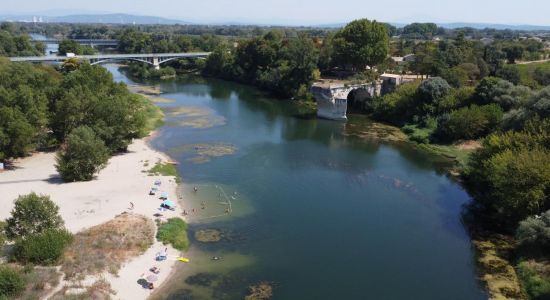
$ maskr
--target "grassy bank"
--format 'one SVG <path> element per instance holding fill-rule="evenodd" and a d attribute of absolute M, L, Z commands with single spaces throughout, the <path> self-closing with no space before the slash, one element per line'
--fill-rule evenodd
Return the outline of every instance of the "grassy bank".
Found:
<path fill-rule="evenodd" d="M 158 224 L 157 239 L 165 244 L 171 244 L 174 248 L 182 251 L 186 251 L 189 247 L 189 241 L 187 233 L 187 224 L 180 218 L 171 218 L 166 222 Z"/>
<path fill-rule="evenodd" d="M 159 161 L 148 171 L 149 176 L 174 176 L 176 179 L 176 183 L 180 183 L 182 180 L 177 171 L 176 165 L 168 163 L 164 163 Z"/>
<path fill-rule="evenodd" d="M 540 63 L 522 64 L 513 65 L 514 69 L 515 67 L 519 72 L 519 84 L 524 85 L 530 87 L 534 89 L 539 89 L 545 87 L 535 80 L 535 71 L 537 68 L 546 69 L 546 70 L 550 69 L 550 62 L 538 62 Z"/>
<path fill-rule="evenodd" d="M 148 98 L 142 95 L 138 94 L 140 97 L 144 107 L 146 116 L 146 123 L 143 132 L 142 136 L 147 136 L 151 132 L 161 127 L 164 123 L 164 115 L 163 111 Z"/>

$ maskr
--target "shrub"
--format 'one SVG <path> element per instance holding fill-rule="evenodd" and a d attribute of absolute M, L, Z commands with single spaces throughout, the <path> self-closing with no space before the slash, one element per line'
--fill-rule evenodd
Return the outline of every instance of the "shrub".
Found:
<path fill-rule="evenodd" d="M 109 151 L 104 142 L 97 136 L 93 130 L 85 126 L 76 128 L 68 137 L 65 150 L 58 153 L 56 168 L 63 179 L 68 182 L 77 181 L 87 181 L 92 180 L 94 174 L 105 167 L 109 158 Z"/>
<path fill-rule="evenodd" d="M 0 298 L 4 298 L 13 297 L 19 295 L 23 290 L 25 286 L 25 282 L 20 272 L 17 271 L 10 267 L 6 266 L 0 266 Z"/>
<path fill-rule="evenodd" d="M 522 283 L 523 288 L 529 297 L 529 299 L 547 299 L 550 295 L 550 279 L 540 274 L 526 262 L 521 262 L 517 268 L 519 277 Z"/>
<path fill-rule="evenodd" d="M 516 85 L 520 83 L 520 71 L 514 66 L 507 65 L 497 71 L 496 76 L 508 81 Z"/>
<path fill-rule="evenodd" d="M 540 66 L 535 69 L 533 76 L 536 81 L 542 86 L 546 86 L 550 85 L 550 65 L 543 65 L 545 66 Z"/>
<path fill-rule="evenodd" d="M 507 226 L 499 229 L 515 228 L 518 222 L 531 215 L 540 213 L 543 208 L 548 206 L 550 186 L 550 152 L 537 145 L 520 146 L 521 140 L 510 141 L 511 145 L 504 144 L 502 139 L 497 135 L 489 137 L 483 144 L 484 147 L 472 156 L 467 173 L 467 181 L 470 192 L 475 196 L 476 201 L 489 211 L 495 220 L 495 224 L 502 224 Z M 501 143 L 492 147 L 492 144 L 500 142 Z"/>
<path fill-rule="evenodd" d="M 373 118 L 383 121 L 398 125 L 402 125 L 411 119 L 414 113 L 413 109 L 415 105 L 414 101 L 415 101 L 414 97 L 419 84 L 418 82 L 414 82 L 401 85 L 392 93 L 384 95 L 374 109 Z"/>
<path fill-rule="evenodd" d="M 31 263 L 43 265 L 52 265 L 59 261 L 63 254 L 65 249 L 71 242 L 73 237 L 71 233 L 64 229 L 50 229 L 38 234 L 29 236 L 26 238 L 17 240 L 15 246 L 15 256 L 18 261 L 22 263 Z"/>
<path fill-rule="evenodd" d="M 437 113 L 439 114 L 448 113 L 456 109 L 466 106 L 471 103 L 475 90 L 471 87 L 460 87 L 462 88 L 453 89 L 451 93 L 442 99 L 438 104 Z"/>
<path fill-rule="evenodd" d="M 165 244 L 172 244 L 173 247 L 179 250 L 187 250 L 189 246 L 189 242 L 187 234 L 187 224 L 180 218 L 170 218 L 167 222 L 160 224 L 157 234 L 157 239 Z"/>
<path fill-rule="evenodd" d="M 505 111 L 522 106 L 531 95 L 531 91 L 529 88 L 522 86 L 515 86 L 510 82 L 499 78 L 491 77 L 487 77 L 482 80 L 476 88 L 475 93 L 475 104 L 482 105 L 494 103 L 498 104 Z"/>
<path fill-rule="evenodd" d="M 476 139 L 485 136 L 495 129 L 501 123 L 503 116 L 502 108 L 495 104 L 490 105 L 481 106 L 473 105 L 453 111 L 448 117 L 442 117 L 438 119 L 438 127 L 435 134 L 438 139 L 452 141 L 462 139 Z"/>
<path fill-rule="evenodd" d="M 429 79 L 422 82 L 418 88 L 418 93 L 420 97 L 430 103 L 436 101 L 434 100 L 440 99 L 450 94 L 451 90 L 451 86 L 443 78 L 439 77 L 433 77 Z"/>
<path fill-rule="evenodd" d="M 550 250 L 550 210 L 543 214 L 539 217 L 530 217 L 525 220 L 521 222 L 516 232 L 516 237 L 520 244 L 525 245 L 538 247 L 542 249 Z"/>
<path fill-rule="evenodd" d="M 6 220 L 6 234 L 9 239 L 24 238 L 33 234 L 37 234 L 49 229 L 57 229 L 62 227 L 64 223 L 60 215 L 58 214 L 59 208 L 48 196 L 31 193 L 31 194 L 20 196 L 15 200 L 15 206 L 11 212 L 11 217 Z"/>

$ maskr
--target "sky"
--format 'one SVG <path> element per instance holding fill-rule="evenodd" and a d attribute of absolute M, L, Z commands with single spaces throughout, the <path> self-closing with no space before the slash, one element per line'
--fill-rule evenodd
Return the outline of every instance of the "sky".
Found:
<path fill-rule="evenodd" d="M 442 23 L 457 22 L 511 24 L 550 25 L 550 0 L 368 0 L 0 0 L 0 15 L 19 14 L 56 15 L 106 13 L 123 13 L 174 18 L 197 23 L 230 23 L 228 22 L 264 24 L 315 25 L 331 24 L 347 22 L 359 18 L 367 18 L 387 22 L 403 23 L 418 22 L 431 22 Z"/>

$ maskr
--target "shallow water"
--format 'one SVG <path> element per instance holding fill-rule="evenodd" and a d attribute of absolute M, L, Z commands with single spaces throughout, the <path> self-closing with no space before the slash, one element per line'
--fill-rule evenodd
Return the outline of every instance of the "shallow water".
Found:
<path fill-rule="evenodd" d="M 222 81 L 198 78 L 188 78 L 161 83 L 162 97 L 176 101 L 158 104 L 165 110 L 182 112 L 167 115 L 167 122 L 153 142 L 154 147 L 169 154 L 180 163 L 179 170 L 183 178 L 184 209 L 191 214 L 190 236 L 198 229 L 215 228 L 223 233 L 222 241 L 215 243 L 200 243 L 194 239 L 189 255 L 192 263 L 179 266 L 178 275 L 155 295 L 160 299 L 243 299 L 249 285 L 264 281 L 270 282 L 274 287 L 274 299 L 487 299 L 476 280 L 471 243 L 460 220 L 462 206 L 470 199 L 463 189 L 440 172 L 444 163 L 437 161 L 405 144 L 396 143 L 386 144 L 374 139 L 360 139 L 349 132 L 345 123 L 294 117 L 295 108 L 288 102 L 272 99 L 254 88 Z M 202 148 L 188 145 L 213 145 L 207 150 L 221 155 L 204 155 L 207 159 L 195 159 Z M 368 122 L 361 116 L 350 118 L 347 125 Z M 119 81 L 129 81 L 113 67 L 108 67 Z M 223 145 L 233 150 L 219 153 L 216 145 Z M 210 260 L 214 255 L 222 258 L 217 261 Z M 201 114 L 184 114 L 200 110 Z M 191 190 L 193 186 L 199 187 L 196 193 Z"/>

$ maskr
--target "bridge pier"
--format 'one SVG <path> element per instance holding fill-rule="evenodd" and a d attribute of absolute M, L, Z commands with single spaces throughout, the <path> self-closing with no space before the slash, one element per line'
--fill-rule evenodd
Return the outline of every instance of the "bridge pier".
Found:
<path fill-rule="evenodd" d="M 155 70 L 160 70 L 160 66 L 159 59 L 158 57 L 153 57 L 152 62 L 153 60 L 153 66 Z"/>

